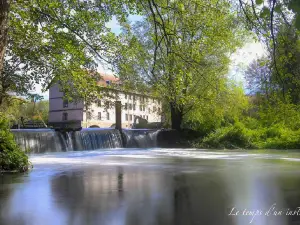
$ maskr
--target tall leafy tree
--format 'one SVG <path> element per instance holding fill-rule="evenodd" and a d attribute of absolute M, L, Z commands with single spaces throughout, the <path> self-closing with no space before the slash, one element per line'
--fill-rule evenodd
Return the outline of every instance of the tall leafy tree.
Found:
<path fill-rule="evenodd" d="M 248 0 L 250 1 L 239 0 L 239 6 L 250 29 L 254 31 L 258 36 L 258 37 L 266 46 L 268 51 L 273 80 L 276 81 L 282 96 L 285 101 L 289 99 L 291 92 L 295 91 L 296 86 L 292 85 L 290 77 L 291 73 L 289 72 L 287 67 L 283 68 L 284 64 L 287 65 L 284 61 L 289 61 L 293 56 L 293 47 L 295 47 L 295 42 L 292 42 L 292 39 L 297 40 L 296 36 L 300 29 L 300 2 L 297 0 Z M 282 46 L 286 46 L 284 51 L 282 51 Z M 293 101 L 295 101 L 295 96 L 292 95 Z M 297 54 L 294 55 L 296 59 Z"/>
<path fill-rule="evenodd" d="M 95 84 L 98 80 L 87 72 L 83 75 L 82 70 L 89 71 L 94 71 L 100 62 L 112 67 L 114 62 L 116 49 L 119 43 L 117 38 L 113 32 L 105 25 L 115 15 L 119 21 L 124 21 L 129 13 L 134 13 L 136 8 L 136 2 L 131 0 L 117 1 L 113 0 L 103 1 L 98 0 L 78 1 L 68 0 L 64 1 L 54 0 L 40 0 L 13 2 L 3 0 L 4 8 L 1 7 L 1 33 L 8 35 L 1 35 L 0 45 L 1 55 L 0 59 L 4 58 L 5 46 L 7 49 L 5 60 L 5 69 L 0 68 L 0 78 L 9 76 L 11 78 L 18 74 L 23 74 L 24 81 L 31 82 L 42 83 L 44 88 L 48 88 L 53 79 L 58 80 L 66 87 L 71 81 L 77 92 L 81 90 L 81 84 L 86 82 L 90 83 L 91 91 L 96 93 Z M 7 83 L 1 82 L 0 89 L 2 92 L 6 92 Z M 0 95 L 0 104 L 5 95 Z M 10 89 L 15 89 L 13 85 L 10 85 Z M 8 73 L 3 74 L 3 71 L 11 71 Z"/>
<path fill-rule="evenodd" d="M 125 47 L 119 59 L 119 71 L 120 75 L 139 82 L 144 82 L 153 87 L 157 95 L 164 99 L 169 104 L 171 115 L 172 128 L 180 131 L 183 118 L 201 101 L 208 92 L 213 92 L 218 91 L 220 82 L 223 82 L 228 69 L 230 52 L 231 54 L 237 47 L 241 46 L 241 41 L 244 34 L 236 17 L 236 13 L 232 11 L 231 5 L 227 1 L 189 0 L 184 2 L 180 1 L 173 1 L 159 0 L 161 1 L 148 0 L 143 3 L 145 21 L 142 23 L 137 23 L 133 29 L 125 25 L 124 39 L 123 40 Z"/>

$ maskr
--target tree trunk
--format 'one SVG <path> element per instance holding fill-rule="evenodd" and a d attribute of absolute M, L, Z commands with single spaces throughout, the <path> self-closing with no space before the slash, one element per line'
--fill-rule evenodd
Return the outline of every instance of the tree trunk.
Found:
<path fill-rule="evenodd" d="M 170 102 L 171 115 L 171 119 L 172 129 L 174 129 L 180 131 L 181 129 L 181 125 L 183 117 L 183 113 L 182 112 L 178 107 L 175 102 Z"/>
<path fill-rule="evenodd" d="M 3 69 L 3 65 L 6 47 L 7 43 L 8 31 L 8 17 L 10 2 L 10 0 L 0 0 L 0 74 L 1 74 Z"/>

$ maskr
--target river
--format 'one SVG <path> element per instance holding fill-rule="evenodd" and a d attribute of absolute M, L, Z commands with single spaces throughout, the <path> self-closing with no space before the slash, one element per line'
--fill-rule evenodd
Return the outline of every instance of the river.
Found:
<path fill-rule="evenodd" d="M 90 151 L 58 152 L 30 155 L 30 160 L 34 166 L 33 170 L 25 174 L 6 174 L 0 175 L 0 225 L 7 225 L 106 225 L 171 225 L 175 224 L 190 225 L 198 224 L 211 225 L 243 225 L 248 224 L 269 225 L 279 225 L 300 224 L 300 194 L 300 154 L 291 152 L 271 152 L 213 151 L 189 149 L 123 149 L 105 149 Z"/>

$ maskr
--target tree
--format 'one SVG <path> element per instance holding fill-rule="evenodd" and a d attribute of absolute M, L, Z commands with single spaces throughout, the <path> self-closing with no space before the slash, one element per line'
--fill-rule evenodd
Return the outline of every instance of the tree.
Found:
<path fill-rule="evenodd" d="M 0 3 L 0 76 L 3 68 L 3 65 L 5 53 L 7 42 L 8 24 L 8 16 L 10 4 L 10 1 L 8 0 L 1 0 Z"/>
<path fill-rule="evenodd" d="M 226 1 L 189 0 L 183 3 L 180 1 L 157 1 L 149 0 L 143 3 L 144 8 L 145 22 L 136 24 L 133 29 L 125 25 L 124 40 L 124 48 L 120 55 L 118 68 L 121 79 L 126 74 L 138 79 L 154 88 L 156 94 L 168 102 L 170 108 L 172 128 L 180 131 L 183 118 L 188 113 L 198 104 L 207 93 L 216 91 L 220 82 L 226 78 L 229 62 L 229 56 L 237 47 L 241 46 L 244 33 L 237 20 L 235 13 L 231 11 L 230 4 Z"/>
<path fill-rule="evenodd" d="M 291 42 L 292 39 L 297 40 L 296 36 L 300 29 L 300 2 L 297 0 L 289 0 L 285 1 L 281 0 L 271 0 L 267 1 L 261 0 L 253 0 L 247 1 L 239 0 L 239 6 L 244 15 L 249 29 L 253 30 L 258 36 L 258 37 L 267 47 L 269 55 L 270 65 L 272 68 L 272 79 L 277 80 L 277 84 L 281 92 L 282 98 L 286 101 L 288 100 L 291 94 L 291 89 L 293 93 L 296 89 L 295 82 L 291 87 L 291 80 L 289 77 L 291 73 L 287 71 L 287 67 L 283 69 L 283 61 L 288 61 L 293 57 L 292 51 L 287 51 L 290 47 L 295 45 L 295 42 Z M 294 94 L 292 94 L 293 101 L 297 101 Z M 282 46 L 286 46 L 284 51 L 282 51 Z M 293 56 L 297 58 L 297 54 Z M 290 54 L 286 55 L 287 52 Z"/>
<path fill-rule="evenodd" d="M 82 69 L 94 71 L 99 63 L 105 63 L 106 66 L 112 67 L 116 53 L 115 52 L 119 43 L 117 38 L 111 30 L 106 27 L 106 23 L 115 15 L 119 21 L 125 21 L 129 12 L 133 13 L 136 6 L 135 2 L 130 0 L 125 0 L 121 2 L 113 0 L 103 2 L 99 0 L 93 1 L 72 1 L 74 0 L 60 1 L 45 0 L 41 1 L 36 0 L 32 1 L 11 2 L 9 9 L 9 1 L 7 1 L 6 11 L 1 14 L 6 25 L 3 25 L 7 34 L 1 43 L 1 46 L 6 46 L 7 50 L 5 58 L 5 70 L 10 72 L 2 76 L 2 67 L 0 70 L 0 78 L 4 76 L 12 80 L 11 76 L 15 76 L 21 70 L 22 79 L 30 86 L 34 82 L 43 84 L 43 88 L 47 90 L 53 79 L 59 80 L 65 87 L 72 80 L 73 86 L 81 90 L 80 85 L 85 82 L 92 84 L 98 82 L 94 78 L 88 75 L 88 73 L 82 74 Z M 3 81 L 0 85 L 0 91 L 5 92 L 9 89 Z M 5 94 L 0 94 L 0 105 L 5 95 Z M 4 54 L 4 50 L 0 52 Z"/>
<path fill-rule="evenodd" d="M 282 25 L 277 33 L 275 39 L 277 44 L 274 55 L 273 52 L 266 57 L 257 60 L 251 63 L 245 74 L 248 85 L 248 89 L 251 89 L 255 93 L 260 93 L 269 100 L 275 97 L 275 95 L 282 100 L 290 103 L 297 104 L 300 102 L 299 82 L 300 78 L 300 69 L 299 65 L 300 49 L 298 32 L 294 26 L 289 27 L 282 23 Z M 281 93 L 285 93 L 284 97 Z"/>
<path fill-rule="evenodd" d="M 251 92 L 249 93 L 253 95 L 256 94 L 260 94 L 264 95 L 268 98 L 269 94 L 270 95 L 272 83 L 271 81 L 272 77 L 272 72 L 270 66 L 270 62 L 268 58 L 262 57 L 250 63 L 249 67 L 248 67 L 244 73 L 247 84 L 247 89 Z"/>

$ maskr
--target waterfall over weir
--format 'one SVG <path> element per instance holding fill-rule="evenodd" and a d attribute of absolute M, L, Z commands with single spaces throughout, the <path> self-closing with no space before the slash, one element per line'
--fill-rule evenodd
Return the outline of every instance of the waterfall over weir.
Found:
<path fill-rule="evenodd" d="M 89 150 L 113 148 L 131 147 L 132 148 L 145 148 L 156 147 L 156 137 L 158 132 L 157 130 L 135 129 L 130 130 L 125 128 L 122 132 L 124 137 L 122 142 L 122 135 L 119 131 L 114 129 L 92 128 L 87 128 L 80 131 L 61 132 L 50 129 L 15 129 L 11 130 L 13 133 L 16 141 L 24 151 L 28 151 L 30 153 L 61 152 L 66 151 Z"/>

